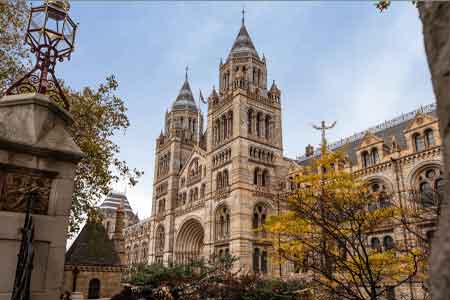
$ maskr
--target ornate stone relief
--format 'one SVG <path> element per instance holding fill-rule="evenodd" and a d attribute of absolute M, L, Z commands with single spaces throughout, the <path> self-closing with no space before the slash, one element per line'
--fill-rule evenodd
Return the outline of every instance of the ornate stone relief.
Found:
<path fill-rule="evenodd" d="M 52 181 L 57 174 L 53 172 L 46 172 L 34 169 L 22 168 L 1 164 L 0 165 L 0 210 L 16 212 L 25 212 L 27 203 L 27 194 L 33 191 L 37 192 L 37 198 L 35 203 L 33 203 L 33 208 L 32 212 L 35 214 L 47 214 Z"/>

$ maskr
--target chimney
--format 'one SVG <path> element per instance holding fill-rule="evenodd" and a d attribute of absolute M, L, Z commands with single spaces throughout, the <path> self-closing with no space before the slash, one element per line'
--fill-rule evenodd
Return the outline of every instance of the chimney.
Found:
<path fill-rule="evenodd" d="M 305 153 L 306 157 L 309 157 L 313 155 L 314 153 L 314 147 L 310 144 L 308 144 L 305 148 Z"/>
<path fill-rule="evenodd" d="M 120 204 L 116 211 L 115 226 L 115 230 L 112 239 L 114 246 L 115 249 L 120 259 L 121 264 L 124 265 L 126 264 L 125 243 L 124 236 L 123 237 L 124 223 L 124 209 L 123 200 L 121 200 Z"/>

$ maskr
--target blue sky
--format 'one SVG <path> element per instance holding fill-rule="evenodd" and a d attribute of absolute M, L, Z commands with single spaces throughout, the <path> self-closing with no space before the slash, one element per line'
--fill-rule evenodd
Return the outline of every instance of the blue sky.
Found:
<path fill-rule="evenodd" d="M 155 140 L 163 125 L 164 112 L 176 97 L 184 77 L 185 66 L 189 65 L 189 76 L 192 89 L 197 96 L 200 88 L 205 96 L 209 94 L 213 85 L 218 85 L 218 66 L 221 57 L 226 57 L 239 29 L 243 4 L 246 9 L 246 24 L 255 45 L 260 54 L 264 53 L 267 59 L 269 83 L 274 79 L 282 92 L 284 153 L 291 158 L 302 154 L 307 143 L 318 145 L 320 134 L 311 128 L 311 123 L 319 123 L 322 119 L 339 122 L 329 135 L 329 141 L 334 141 L 434 101 L 430 78 L 423 46 L 421 26 L 417 11 L 410 2 L 395 2 L 387 12 L 380 14 L 370 2 L 181 2 L 71 1 L 71 17 L 80 23 L 75 51 L 71 61 L 57 65 L 57 75 L 74 88 L 97 85 L 109 74 L 115 74 L 119 82 L 119 94 L 126 102 L 131 125 L 125 134 L 119 132 L 114 140 L 121 146 L 121 158 L 127 160 L 131 166 L 144 169 L 145 175 L 136 187 L 128 188 L 127 194 L 132 206 L 141 217 L 148 217 L 150 212 L 153 176 Z"/>

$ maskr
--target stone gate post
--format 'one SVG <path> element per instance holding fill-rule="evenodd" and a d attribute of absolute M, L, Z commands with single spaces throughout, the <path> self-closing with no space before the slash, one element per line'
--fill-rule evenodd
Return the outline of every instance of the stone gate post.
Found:
<path fill-rule="evenodd" d="M 68 131 L 73 121 L 69 113 L 41 94 L 21 94 L 0 98 L 0 300 L 10 300 L 13 288 L 18 255 L 22 237 L 21 230 L 24 224 L 26 205 L 26 195 L 32 189 L 37 190 L 37 199 L 33 205 L 34 239 L 35 252 L 31 280 L 31 300 L 58 300 L 62 289 L 68 220 L 71 206 L 75 169 L 83 155 Z"/>

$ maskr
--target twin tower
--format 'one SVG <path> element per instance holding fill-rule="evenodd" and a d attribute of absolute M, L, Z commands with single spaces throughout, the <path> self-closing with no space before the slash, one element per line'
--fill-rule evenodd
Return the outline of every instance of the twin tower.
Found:
<path fill-rule="evenodd" d="M 283 157 L 281 114 L 281 93 L 274 81 L 268 89 L 266 58 L 259 56 L 247 30 L 243 19 L 239 32 L 225 62 L 221 61 L 219 66 L 220 80 L 217 90 L 213 87 L 207 102 L 208 109 L 205 125 L 203 115 L 195 101 L 187 76 L 170 110 L 166 112 L 164 128 L 156 142 L 153 201 L 149 229 L 149 263 L 158 262 L 169 264 L 183 263 L 199 259 L 211 260 L 220 255 L 230 254 L 239 257 L 240 266 L 254 271 L 270 273 L 272 269 L 270 259 L 271 246 L 255 229 L 261 225 L 270 214 L 275 213 L 274 190 L 286 177 L 288 161 Z"/>

